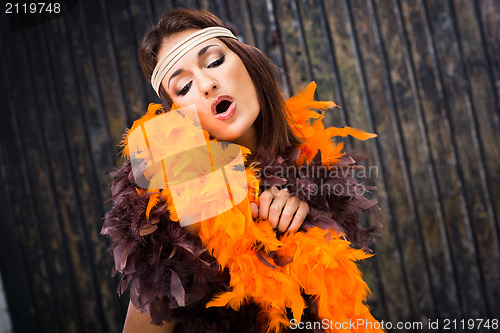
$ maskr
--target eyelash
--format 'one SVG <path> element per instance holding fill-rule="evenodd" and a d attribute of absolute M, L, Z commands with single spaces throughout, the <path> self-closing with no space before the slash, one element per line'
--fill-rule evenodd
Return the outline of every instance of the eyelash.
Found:
<path fill-rule="evenodd" d="M 207 66 L 207 68 L 215 68 L 221 65 L 225 60 L 225 56 L 223 54 L 220 58 L 214 61 Z"/>
<path fill-rule="evenodd" d="M 225 61 L 225 57 L 223 54 L 222 56 L 208 65 L 207 68 L 211 69 L 214 68 L 218 67 Z M 190 81 L 190 82 L 183 86 L 177 95 L 179 96 L 183 96 L 186 95 L 189 90 L 191 86 L 193 81 Z"/>
<path fill-rule="evenodd" d="M 190 88 L 192 84 L 192 81 L 190 81 L 190 82 L 183 86 L 181 90 L 179 91 L 177 95 L 180 96 L 182 96 L 186 95 Z"/>

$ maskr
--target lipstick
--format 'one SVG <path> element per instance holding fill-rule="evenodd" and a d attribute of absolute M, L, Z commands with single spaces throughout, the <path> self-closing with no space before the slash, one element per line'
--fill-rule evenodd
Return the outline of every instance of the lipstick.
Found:
<path fill-rule="evenodd" d="M 218 119 L 222 120 L 226 120 L 230 118 L 234 115 L 235 111 L 235 102 L 231 96 L 225 95 L 221 95 L 211 102 L 211 109 L 214 116 Z"/>

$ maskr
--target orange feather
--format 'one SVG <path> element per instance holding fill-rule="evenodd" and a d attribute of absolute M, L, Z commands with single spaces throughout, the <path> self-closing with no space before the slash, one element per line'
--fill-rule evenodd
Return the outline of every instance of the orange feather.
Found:
<path fill-rule="evenodd" d="M 315 227 L 306 232 L 288 233 L 278 240 L 269 221 L 252 220 L 249 203 L 258 200 L 258 167 L 253 165 L 246 170 L 249 192 L 246 198 L 228 211 L 201 222 L 199 236 L 204 246 L 217 260 L 222 270 L 226 268 L 230 271 L 229 291 L 218 294 L 208 303 L 207 307 L 229 306 L 237 311 L 244 300 L 252 300 L 262 307 L 262 326 L 269 332 L 279 332 L 290 325 L 286 312 L 289 307 L 295 320 L 300 322 L 305 306 L 301 291 L 315 298 L 320 318 L 336 321 L 356 320 L 360 318 L 376 323 L 364 301 L 370 293 L 355 262 L 371 256 L 362 250 L 352 248 L 349 242 L 333 232 Z M 338 106 L 330 101 L 313 101 L 316 83 L 312 82 L 300 93 L 288 100 L 286 105 L 294 119 L 296 132 L 304 140 L 297 163 L 309 162 L 320 149 L 324 164 L 334 164 L 342 155 L 343 143 L 332 143 L 332 137 L 350 135 L 362 141 L 377 136 L 349 127 L 339 128 L 333 127 L 326 129 L 323 123 L 324 113 L 317 113 L 314 109 L 321 110 Z M 171 193 L 168 188 L 152 194 L 145 214 L 148 218 L 153 207 L 161 202 L 168 205 L 171 220 L 177 219 Z M 127 139 L 128 133 L 155 116 L 161 105 L 150 104 L 147 114 L 134 123 L 131 129 L 124 135 L 123 154 L 128 155 Z M 217 184 L 207 181 L 204 191 L 216 204 L 219 194 L 215 189 Z M 293 260 L 284 266 L 276 265 L 269 253 Z M 197 169 L 190 160 L 179 161 L 193 172 Z M 244 157 L 251 152 L 242 148 Z M 209 137 L 206 131 L 205 136 L 208 142 Z M 355 332 L 369 332 L 361 329 Z M 153 175 L 160 170 L 152 170 Z"/>

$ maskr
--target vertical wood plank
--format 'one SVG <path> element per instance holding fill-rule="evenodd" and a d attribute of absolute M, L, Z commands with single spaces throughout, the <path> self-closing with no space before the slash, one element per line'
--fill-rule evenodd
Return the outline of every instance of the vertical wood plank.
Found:
<path fill-rule="evenodd" d="M 120 142 L 124 128 L 129 127 L 132 121 L 131 113 L 127 109 L 123 81 L 119 72 L 117 61 L 116 49 L 114 47 L 113 35 L 110 26 L 108 9 L 103 0 L 98 1 L 84 2 L 79 5 L 84 12 L 84 16 L 88 33 L 88 37 L 91 42 L 92 49 L 95 56 L 95 67 L 101 93 L 103 106 L 106 111 L 108 124 L 112 137 L 112 143 L 114 147 Z"/>
<path fill-rule="evenodd" d="M 391 4 L 381 1 L 377 1 L 377 6 L 384 15 L 379 18 L 386 35 L 382 39 L 386 44 L 387 62 L 391 68 L 389 80 L 391 85 L 389 90 L 398 112 L 398 121 L 406 154 L 414 195 L 418 199 L 415 203 L 420 223 L 426 250 L 436 304 L 436 312 L 427 314 L 433 317 L 451 318 L 458 315 L 457 311 L 460 307 L 460 301 L 457 297 L 458 286 L 455 277 L 455 270 L 448 239 L 449 238 L 444 221 L 441 195 L 438 188 L 438 181 L 429 148 L 428 132 L 425 126 L 416 84 L 414 66 L 408 54 L 409 47 L 404 27 L 401 18 L 401 12 L 397 1 Z M 419 182 L 418 179 L 427 179 L 427 182 Z"/>
<path fill-rule="evenodd" d="M 78 71 L 77 58 L 74 51 L 82 48 L 73 48 L 69 40 L 64 37 L 68 35 L 65 25 L 60 21 L 48 26 L 50 35 L 46 39 L 47 51 L 49 55 L 51 68 L 59 67 L 61 71 L 53 71 L 53 89 L 58 101 L 56 110 L 73 110 L 72 117 L 68 117 L 63 113 L 56 113 L 56 117 L 62 119 L 62 134 L 67 143 L 66 154 L 72 172 L 70 176 L 74 185 L 75 200 L 76 204 L 75 213 L 79 218 L 74 220 L 75 226 L 70 228 L 77 232 L 78 242 L 78 257 L 73 257 L 73 266 L 76 280 L 80 285 L 79 290 L 87 290 L 82 296 L 84 318 L 92 323 L 85 326 L 90 328 L 94 331 L 103 331 L 116 330 L 114 317 L 123 319 L 123 315 L 113 310 L 119 309 L 114 286 L 111 285 L 110 272 L 111 261 L 106 252 L 107 243 L 102 241 L 105 238 L 98 235 L 101 227 L 100 221 L 105 211 L 103 206 L 104 198 L 109 197 L 109 185 L 106 175 L 113 163 L 113 157 L 110 153 L 111 138 L 106 131 L 100 131 L 92 127 L 96 123 L 95 119 L 90 120 L 85 114 L 96 110 L 87 110 L 83 101 L 87 99 L 83 88 L 87 78 Z M 100 194 L 100 184 L 107 184 L 107 192 L 104 196 Z M 107 160 L 104 164 L 94 158 L 100 155 L 107 155 Z M 122 307 L 126 307 L 126 300 L 122 300 Z M 99 110 L 96 118 L 100 118 Z M 104 306 L 108 315 L 105 315 Z"/>
<path fill-rule="evenodd" d="M 69 79 L 74 81 L 79 94 L 75 97 L 75 103 L 78 99 L 77 107 L 81 110 L 79 114 L 83 114 L 87 138 L 91 152 L 92 163 L 95 170 L 94 177 L 98 179 L 98 186 L 94 188 L 96 200 L 102 205 L 101 212 L 104 208 L 103 201 L 110 196 L 109 183 L 106 174 L 113 163 L 118 152 L 114 143 L 114 137 L 111 132 L 107 114 L 104 103 L 98 70 L 96 66 L 97 58 L 89 35 L 88 24 L 83 6 L 79 6 L 77 10 L 70 12 L 59 21 L 59 28 L 63 35 L 55 35 L 65 48 L 64 52 L 71 52 L 73 77 Z"/>
<path fill-rule="evenodd" d="M 346 2 L 347 17 L 354 33 L 352 37 L 366 116 L 367 126 L 375 132 L 380 132 L 380 136 L 374 143 L 376 156 L 392 157 L 384 159 L 378 158 L 377 163 L 386 172 L 390 170 L 400 170 L 397 175 L 393 174 L 389 177 L 384 177 L 390 185 L 391 190 L 401 194 L 397 197 L 389 193 L 394 207 L 402 213 L 402 219 L 398 219 L 398 228 L 399 236 L 402 240 L 402 254 L 405 259 L 406 276 L 410 293 L 410 302 L 413 313 L 434 313 L 433 293 L 427 261 L 427 256 L 415 206 L 415 199 L 411 182 L 408 171 L 408 167 L 394 109 L 384 90 L 383 70 L 382 59 L 377 55 L 377 47 L 373 29 L 373 21 L 370 17 L 370 9 L 367 2 L 361 1 Z"/>
<path fill-rule="evenodd" d="M 107 174 L 115 164 L 117 149 L 114 139 L 123 133 L 124 127 L 117 136 L 111 133 L 108 117 L 113 117 L 113 113 L 105 108 L 104 96 L 106 89 L 102 89 L 102 80 L 97 65 L 102 52 L 95 49 L 88 24 L 86 9 L 79 5 L 77 9 L 64 16 L 64 21 L 52 28 L 53 37 L 49 39 L 53 59 L 63 55 L 67 57 L 65 71 L 74 73 L 65 80 L 67 86 L 57 87 L 63 96 L 62 100 L 63 108 L 73 110 L 72 117 L 65 120 L 70 124 L 71 147 L 75 163 L 80 166 L 76 177 L 79 184 L 76 188 L 79 193 L 83 214 L 82 227 L 85 251 L 91 264 L 90 271 L 97 298 L 94 309 L 94 317 L 99 319 L 108 330 L 115 330 L 117 322 L 123 322 L 128 301 L 124 298 L 118 300 L 115 292 L 118 281 L 110 278 L 112 261 L 107 252 L 108 239 L 99 235 L 101 220 L 109 206 L 103 203 L 110 197 L 110 184 Z M 55 44 L 59 49 L 57 53 Z"/>
<path fill-rule="evenodd" d="M 376 159 L 374 163 L 379 169 L 377 176 L 377 195 L 381 209 L 382 222 L 384 226 L 384 237 L 379 240 L 375 248 L 375 253 L 380 253 L 376 259 L 382 273 L 382 279 L 388 287 L 385 291 L 384 298 L 386 300 L 388 320 L 396 320 L 400 318 L 409 318 L 413 310 L 409 302 L 410 293 L 408 289 L 405 256 L 401 249 L 401 243 L 406 237 L 402 237 L 399 224 L 409 219 L 406 204 L 395 201 L 390 192 L 401 193 L 403 189 L 394 187 L 394 177 L 399 175 L 397 167 L 391 170 L 389 177 L 384 170 L 384 165 L 380 164 L 380 159 Z M 338 67 L 342 92 L 345 97 L 343 107 L 348 115 L 349 125 L 358 128 L 369 129 L 363 119 L 365 106 L 362 99 L 362 90 L 359 75 L 359 67 L 356 62 L 356 52 L 355 43 L 353 43 L 354 33 L 346 2 L 325 2 L 325 11 L 329 21 L 329 26 L 335 46 L 335 56 Z M 358 140 L 353 140 L 353 147 L 367 152 L 366 146 L 359 145 Z M 379 132 L 379 138 L 375 139 L 385 141 L 382 136 L 384 132 Z M 392 158 L 390 155 L 385 155 L 385 159 Z M 385 257 L 384 253 L 392 253 Z"/>
<path fill-rule="evenodd" d="M 62 313 L 61 318 L 68 322 L 65 330 L 77 332 L 82 331 L 86 325 L 97 331 L 102 331 L 100 321 L 93 318 L 95 291 L 85 246 L 86 244 L 80 195 L 77 190 L 78 185 L 75 173 L 79 172 L 70 154 L 72 142 L 68 133 L 69 129 L 67 118 L 62 114 L 63 98 L 72 98 L 59 93 L 56 82 L 61 82 L 65 88 L 71 85 L 70 77 L 68 72 L 57 71 L 49 47 L 50 32 L 45 31 L 50 27 L 46 25 L 39 29 L 28 32 L 26 47 L 40 50 L 35 58 L 32 54 L 30 58 L 33 74 L 33 80 L 37 88 L 35 97 L 40 107 L 40 116 L 39 123 L 47 146 L 45 151 L 49 168 L 49 178 L 52 191 L 52 200 L 57 203 L 57 223 L 49 223 L 42 231 L 43 238 L 47 237 L 46 232 L 50 232 L 53 236 L 58 238 L 59 244 L 53 244 L 53 255 L 62 257 L 62 261 L 52 268 L 56 277 L 55 282 L 61 289 L 57 301 Z M 55 56 L 57 65 L 63 67 L 67 64 L 68 58 Z M 78 114 L 78 108 L 68 108 L 73 109 L 74 114 Z"/>
<path fill-rule="evenodd" d="M 267 0 L 258 2 L 249 1 L 248 6 L 254 29 L 255 46 L 265 53 L 276 66 L 280 69 L 279 76 L 281 80 L 281 85 L 284 95 L 286 96 L 290 95 L 290 85 L 287 72 L 287 65 L 283 53 L 282 45 L 280 42 L 280 37 L 281 33 L 279 25 L 278 17 L 276 13 L 276 6 L 273 2 L 273 0 Z"/>
<path fill-rule="evenodd" d="M 493 0 L 474 0 L 473 4 L 476 9 L 473 13 L 477 13 L 478 20 L 480 20 L 480 26 L 483 37 L 483 45 L 486 50 L 486 54 L 489 60 L 488 65 L 492 77 L 490 80 L 494 83 L 497 101 L 500 100 L 500 40 L 498 37 L 498 32 L 500 29 L 500 2 Z M 500 107 L 497 103 L 497 117 L 500 116 Z"/>
<path fill-rule="evenodd" d="M 470 214 L 466 202 L 463 186 L 463 180 L 457 160 L 457 153 L 447 110 L 449 106 L 443 92 L 443 81 L 441 80 L 432 38 L 432 34 L 425 11 L 425 5 L 421 2 L 419 7 L 413 3 L 404 3 L 403 8 L 411 48 L 419 90 L 421 103 L 429 135 L 429 144 L 432 154 L 442 200 L 443 212 L 456 273 L 455 278 L 457 280 L 460 309 L 454 311 L 460 314 L 469 313 L 469 297 L 466 293 L 477 293 L 480 287 L 477 271 L 470 274 L 469 268 L 475 265 L 474 255 L 467 238 L 472 234 L 466 229 L 470 222 Z"/>
<path fill-rule="evenodd" d="M 3 185 L 0 189 L 0 216 L 3 231 L 0 236 L 0 250 L 5 251 L 2 253 L 9 253 L 9 258 L 1 258 L 0 263 L 1 275 L 3 283 L 9 285 L 9 288 L 4 288 L 3 292 L 8 305 L 13 328 L 17 331 L 39 331 L 41 328 L 39 322 L 39 314 L 35 305 L 36 303 L 33 290 L 33 281 L 31 281 L 29 271 L 26 266 L 27 258 L 20 239 L 22 237 L 17 230 L 14 217 L 10 205 L 12 203 L 6 190 L 9 188 L 7 177 L 8 177 L 6 161 L 3 157 L 3 147 L 0 145 L 0 179 Z"/>
<path fill-rule="evenodd" d="M 255 39 L 254 34 L 253 27 L 251 23 L 251 19 L 250 12 L 248 8 L 248 4 L 246 0 L 241 0 L 233 1 L 229 0 L 225 1 L 225 5 L 227 16 L 228 22 L 237 26 L 241 36 L 237 36 L 241 41 L 247 44 L 255 45 Z"/>
<path fill-rule="evenodd" d="M 147 106 L 144 105 L 145 95 L 145 90 L 143 76 L 137 61 L 137 42 L 134 31 L 134 24 L 131 19 L 130 7 L 127 1 L 112 1 L 106 0 L 102 2 L 102 7 L 106 9 L 103 11 L 108 14 L 109 26 L 113 48 L 116 59 L 116 72 L 118 75 L 117 79 L 121 81 L 120 89 L 123 89 L 123 97 L 126 109 L 130 116 L 130 121 L 137 119 L 145 113 Z"/>
<path fill-rule="evenodd" d="M 489 94 L 487 98 L 489 102 L 494 101 L 494 107 L 488 108 L 489 112 L 487 119 L 492 121 L 490 126 L 496 126 L 495 134 L 498 135 L 498 124 L 500 120 L 500 86 L 499 75 L 493 75 L 500 72 L 500 42 L 498 38 L 498 34 L 491 35 L 491 28 L 497 27 L 496 32 L 500 29 L 499 21 L 500 17 L 500 6 L 498 2 L 486 1 L 481 1 L 481 6 L 478 5 L 477 1 L 472 1 L 470 6 L 473 8 L 475 23 L 471 23 L 477 27 L 477 35 L 475 41 L 480 38 L 476 45 L 482 52 L 482 63 L 484 67 L 483 71 L 487 73 L 482 75 L 487 76 L 488 85 L 485 84 L 485 90 L 475 89 L 475 85 L 472 86 L 474 96 L 478 96 L 486 90 L 486 86 L 490 86 L 493 91 L 488 90 Z M 496 186 L 491 187 L 494 204 L 494 209 L 496 206 L 496 217 L 497 231 L 500 230 L 500 212 L 498 208 L 500 205 L 500 187 Z M 486 152 L 486 159 L 490 169 L 489 179 L 493 179 L 492 184 L 498 183 L 497 173 L 491 165 L 490 160 L 498 160 L 494 153 L 490 153 L 488 148 Z M 471 61 L 468 65 L 471 72 L 477 70 L 474 62 Z M 481 117 L 480 119 L 480 127 L 486 126 Z M 491 141 L 486 137 L 483 142 Z M 476 99 L 476 103 L 480 103 L 481 99 Z M 497 162 L 493 164 L 497 167 Z M 479 111 L 483 108 L 477 108 Z M 487 13 L 483 12 L 487 9 Z M 475 76 L 473 73 L 469 75 Z"/>
<path fill-rule="evenodd" d="M 40 319 L 40 314 L 36 306 L 36 294 L 33 289 L 34 284 L 31 278 L 30 269 L 27 265 L 30 261 L 27 256 L 23 242 L 24 237 L 14 215 L 12 195 L 13 189 L 12 178 L 10 174 L 11 161 L 7 160 L 6 155 L 7 145 L 15 145 L 13 138 L 8 136 L 12 133 L 12 123 L 10 113 L 12 109 L 12 104 L 8 97 L 11 87 L 10 80 L 2 63 L 0 67 L 0 111 L 0 158 L 0 220 L 2 224 L 2 231 L 0 235 L 0 253 L 8 253 L 9 255 L 0 257 L 0 269 L 4 286 L 10 286 L 4 289 L 12 321 L 13 329 L 19 331 L 32 332 L 41 330 Z M 0 45 L 6 45 L 3 38 L 0 33 Z M 6 55 L 0 48 L 2 59 L 6 59 Z"/>
<path fill-rule="evenodd" d="M 314 8 L 314 16 L 309 19 L 310 29 L 308 35 L 308 40 L 314 41 L 313 36 L 321 36 L 321 39 L 317 38 L 314 44 L 309 46 L 309 48 L 318 52 L 318 56 L 312 57 L 314 62 L 313 65 L 314 75 L 320 86 L 324 86 L 322 94 L 326 96 L 330 96 L 340 106 L 340 110 L 336 109 L 334 113 L 330 113 L 325 116 L 325 124 L 341 127 L 348 124 L 348 115 L 343 107 L 344 103 L 344 99 L 340 84 L 340 78 L 338 70 L 338 66 L 335 57 L 334 43 L 326 15 L 324 1 L 320 0 L 315 0 L 313 4 L 309 2 L 305 8 L 307 9 Z M 349 137 L 344 139 L 349 146 L 351 143 L 351 138 Z M 326 68 L 330 68 L 327 73 Z"/>
<path fill-rule="evenodd" d="M 9 45 L 4 50 L 6 62 L 2 64 L 3 72 L 6 76 L 5 84 L 9 95 L 7 108 L 2 110 L 2 129 L 5 159 L 9 161 L 9 166 L 6 171 L 6 181 L 4 185 L 11 198 L 11 205 L 13 213 L 13 222 L 17 226 L 23 250 L 26 254 L 28 275 L 32 282 L 35 302 L 32 306 L 39 319 L 41 330 L 53 330 L 60 333 L 66 325 L 58 315 L 59 311 L 56 298 L 68 290 L 62 282 L 60 291 L 55 288 L 55 283 L 60 279 L 54 277 L 53 264 L 64 264 L 65 262 L 49 245 L 59 245 L 58 231 L 54 229 L 54 234 L 47 237 L 41 234 L 44 209 L 40 210 L 40 203 L 35 198 L 34 194 L 38 193 L 45 198 L 50 197 L 50 185 L 37 188 L 37 181 L 41 180 L 42 184 L 46 185 L 46 170 L 39 157 L 43 157 L 44 140 L 39 140 L 37 122 L 32 120 L 34 115 L 39 111 L 34 101 L 34 86 L 29 63 L 26 55 L 22 50 L 26 49 L 22 32 L 14 33 L 6 26 L 7 22 L 3 20 L 2 33 L 2 45 Z M 53 221 L 57 213 L 56 208 L 49 211 L 49 221 Z M 19 286 L 5 286 L 16 290 Z M 33 179 L 29 176 L 34 175 Z"/>
<path fill-rule="evenodd" d="M 133 56 L 130 60 L 132 62 L 130 65 L 135 67 L 138 74 L 138 81 L 132 81 L 136 84 L 140 86 L 142 98 L 143 98 L 142 104 L 139 105 L 142 107 L 142 114 L 146 113 L 147 106 L 151 103 L 161 103 L 160 99 L 156 94 L 149 81 L 146 80 L 139 65 L 137 53 L 140 44 L 144 35 L 149 27 L 160 19 L 160 16 L 157 17 L 154 10 L 153 4 L 149 2 L 141 3 L 134 1 L 126 0 L 130 3 L 128 5 L 130 12 L 130 19 L 133 30 L 132 40 L 133 46 L 123 46 L 131 49 Z"/>
<path fill-rule="evenodd" d="M 450 224 L 454 223 L 458 220 L 463 220 L 467 215 L 460 206 L 461 193 L 456 187 L 457 177 L 456 170 L 452 162 L 456 155 L 448 148 L 451 143 L 450 135 L 441 98 L 436 92 L 440 89 L 433 85 L 434 81 L 430 79 L 434 74 L 432 64 L 433 52 L 429 52 L 428 41 L 431 35 L 426 28 L 425 17 L 422 12 L 422 8 L 415 3 L 403 2 L 402 19 L 405 32 L 403 38 L 408 38 L 409 46 L 404 48 L 410 51 L 407 67 L 409 72 L 415 74 L 416 85 L 413 89 L 418 91 L 419 98 L 416 102 L 416 112 L 422 112 L 423 123 L 420 127 L 424 130 L 423 138 L 428 138 L 426 145 L 432 154 L 431 175 L 435 172 L 438 183 L 438 187 L 434 190 L 439 206 L 437 210 L 438 214 L 443 213 L 443 218 L 447 228 L 442 228 L 441 232 L 443 239 L 442 244 L 450 244 L 452 254 L 455 249 L 453 235 L 449 228 Z M 462 304 L 463 300 L 457 292 L 455 293 L 459 307 L 447 309 L 441 304 L 446 304 L 440 297 L 438 308 L 441 312 L 436 315 L 445 316 L 451 314 L 458 317 L 463 313 Z M 438 244 L 435 239 L 431 244 L 429 253 L 436 258 L 431 258 L 431 262 L 440 262 Z M 457 258 L 453 254 L 451 268 L 456 279 L 456 269 Z M 432 224 L 436 223 L 431 220 L 427 225 L 427 230 L 432 231 Z M 456 195 L 455 199 L 448 196 L 453 191 Z M 446 166 L 443 161 L 449 162 Z M 438 293 L 442 292 L 437 287 Z M 461 287 L 457 283 L 457 289 Z M 437 246 L 436 251 L 432 248 Z"/>
<path fill-rule="evenodd" d="M 470 103 L 476 135 L 481 168 L 476 171 L 482 179 L 484 194 L 484 200 L 489 203 L 487 207 L 488 222 L 485 221 L 479 225 L 474 222 L 473 227 L 477 237 L 480 260 L 483 266 L 484 281 L 490 309 L 500 309 L 500 290 L 494 287 L 496 281 L 500 281 L 500 247 L 498 222 L 500 215 L 500 188 L 491 184 L 500 184 L 500 148 L 498 144 L 500 140 L 500 121 L 499 114 L 494 111 L 498 109 L 498 101 L 488 68 L 489 63 L 486 57 L 486 51 L 483 46 L 482 35 L 477 19 L 477 15 L 471 16 L 471 12 L 477 12 L 473 1 L 457 0 L 449 4 L 451 15 L 454 20 L 454 27 L 460 52 L 461 71 L 464 78 L 464 83 Z M 500 17 L 500 8 L 498 8 L 497 16 Z"/>
<path fill-rule="evenodd" d="M 279 37 L 279 42 L 284 45 L 283 55 L 285 59 L 286 66 L 290 84 L 291 94 L 295 93 L 306 86 L 313 79 L 307 57 L 307 50 L 304 41 L 300 19 L 299 20 L 297 5 L 295 1 L 275 1 L 276 15 L 279 19 L 278 23 L 280 32 Z"/>
<path fill-rule="evenodd" d="M 179 1 L 173 1 L 155 0 L 151 0 L 152 4 L 155 21 L 158 21 L 161 17 L 163 13 L 169 9 L 171 9 L 180 6 L 176 3 Z"/>
<path fill-rule="evenodd" d="M 465 203 L 468 208 L 469 218 L 464 220 L 465 235 L 461 240 L 470 256 L 470 260 L 466 266 L 460 266 L 458 277 L 465 287 L 464 295 L 466 312 L 476 317 L 484 316 L 489 314 L 489 304 L 482 301 L 487 298 L 484 277 L 484 269 L 481 264 L 478 250 L 477 236 L 474 229 L 481 228 L 488 228 L 488 213 L 491 203 L 485 195 L 488 190 L 485 182 L 483 161 L 479 145 L 474 113 L 466 86 L 461 58 L 459 45 L 457 41 L 452 16 L 447 2 L 429 1 L 423 3 L 429 24 L 432 40 L 432 44 L 436 59 L 435 66 L 438 76 L 438 80 L 442 82 L 443 92 L 454 145 L 456 148 L 459 174 L 463 180 Z"/>
<path fill-rule="evenodd" d="M 177 7 L 190 8 L 198 8 L 200 7 L 199 0 L 175 0 L 175 5 L 173 5 Z"/>
<path fill-rule="evenodd" d="M 323 5 L 317 1 L 308 0 L 290 2 L 293 19 L 292 25 L 296 26 L 299 48 L 299 52 L 304 53 L 303 60 L 306 75 L 319 84 L 316 93 L 316 98 L 320 100 L 325 99 L 336 101 L 333 90 L 334 86 L 332 71 L 324 70 L 327 68 L 335 69 L 335 62 L 333 58 L 330 36 L 323 11 Z M 364 278 L 372 289 L 373 294 L 369 301 L 371 305 L 379 309 L 385 309 L 385 305 L 380 290 L 378 271 L 374 265 L 362 264 Z M 346 124 L 345 119 L 345 115 L 343 109 L 336 108 L 325 112 L 325 124 L 328 126 L 336 126 L 341 127 Z M 291 43 L 287 42 L 284 44 L 288 47 Z M 384 318 L 387 318 L 387 313 L 383 313 Z M 345 140 L 341 140 L 350 142 L 350 139 Z"/>

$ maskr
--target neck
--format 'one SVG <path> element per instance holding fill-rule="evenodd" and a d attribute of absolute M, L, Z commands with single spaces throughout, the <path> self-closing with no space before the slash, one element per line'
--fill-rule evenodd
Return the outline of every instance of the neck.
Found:
<path fill-rule="evenodd" d="M 257 135 L 256 131 L 255 126 L 251 126 L 241 137 L 236 140 L 235 139 L 235 143 L 245 147 L 249 149 L 252 153 L 253 154 L 255 154 L 257 149 L 258 144 Z"/>

